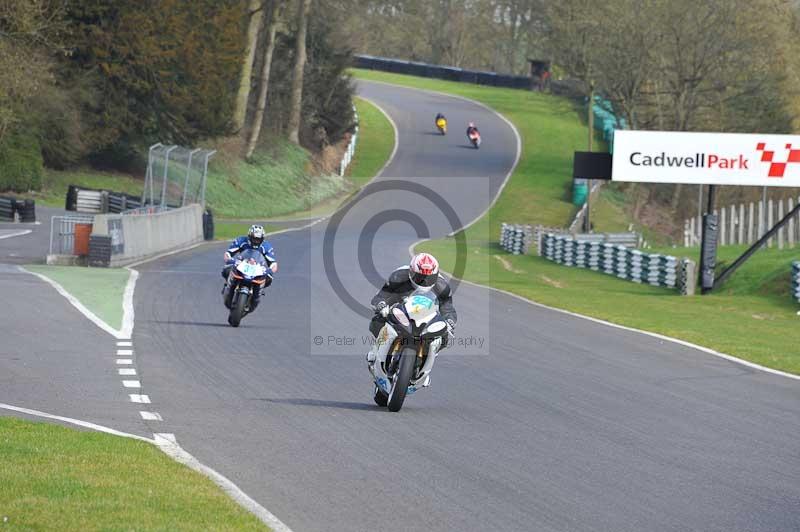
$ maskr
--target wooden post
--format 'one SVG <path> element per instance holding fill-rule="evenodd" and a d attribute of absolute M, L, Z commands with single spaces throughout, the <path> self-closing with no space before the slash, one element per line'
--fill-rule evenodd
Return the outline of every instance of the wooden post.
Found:
<path fill-rule="evenodd" d="M 778 230 L 778 237 L 777 239 L 778 243 L 778 247 L 781 251 L 784 247 L 784 229 L 783 227 Z M 778 199 L 778 220 L 783 219 L 784 215 L 784 204 L 782 199 Z"/>
<path fill-rule="evenodd" d="M 748 245 L 752 244 L 754 242 L 753 238 L 754 232 L 754 222 L 755 222 L 754 218 L 755 212 L 754 203 L 750 202 L 749 206 L 748 227 L 747 241 Z"/>
<path fill-rule="evenodd" d="M 744 204 L 740 204 L 739 209 L 739 216 L 738 239 L 740 245 L 745 243 L 744 237 L 745 215 L 745 208 Z"/>
<path fill-rule="evenodd" d="M 729 242 L 731 245 L 736 244 L 736 225 L 737 221 L 736 212 L 736 208 L 733 204 L 729 207 L 730 225 L 730 229 Z"/>
<path fill-rule="evenodd" d="M 765 232 L 764 228 L 766 216 L 766 210 L 764 202 L 759 202 L 758 209 L 758 229 L 757 234 L 759 239 Z"/>
<path fill-rule="evenodd" d="M 689 221 L 689 241 L 687 245 L 688 248 L 688 246 L 692 246 L 695 244 L 696 236 L 696 230 L 695 219 L 693 216 Z"/>
<path fill-rule="evenodd" d="M 788 223 L 788 248 L 794 248 L 795 240 L 795 227 L 794 218 L 791 218 Z M 792 198 L 787 198 L 787 211 L 791 212 L 794 206 Z"/>
<path fill-rule="evenodd" d="M 726 235 L 727 237 L 726 224 L 726 209 L 723 207 L 721 207 L 720 210 L 719 229 L 720 227 L 720 245 L 727 246 Z"/>

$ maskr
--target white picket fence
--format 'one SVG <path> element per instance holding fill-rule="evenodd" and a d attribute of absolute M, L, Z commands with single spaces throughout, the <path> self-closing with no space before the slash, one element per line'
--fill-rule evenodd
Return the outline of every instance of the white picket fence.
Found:
<path fill-rule="evenodd" d="M 713 212 L 719 216 L 719 245 L 751 244 L 755 242 L 762 236 L 776 223 L 792 210 L 796 203 L 792 197 L 785 200 L 768 200 L 765 210 L 763 202 L 735 205 L 723 207 Z M 800 240 L 800 220 L 794 215 L 768 242 L 769 248 L 776 245 L 780 249 L 786 247 L 793 248 Z M 684 246 L 695 246 L 700 245 L 702 229 L 702 218 L 698 216 L 684 221 Z M 800 197 L 795 201 L 800 202 Z"/>
<path fill-rule="evenodd" d="M 354 131 L 339 166 L 339 175 L 343 177 L 354 156 L 358 137 L 359 128 L 358 124 L 359 120 L 358 114 L 354 105 L 353 109 L 354 117 L 356 124 Z"/>

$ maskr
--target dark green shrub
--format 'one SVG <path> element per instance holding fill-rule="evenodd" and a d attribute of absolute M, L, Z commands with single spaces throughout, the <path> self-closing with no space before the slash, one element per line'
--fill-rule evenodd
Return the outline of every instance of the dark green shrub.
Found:
<path fill-rule="evenodd" d="M 5 137 L 0 145 L 0 191 L 24 192 L 41 189 L 43 174 L 43 161 L 40 144 L 34 136 L 22 134 L 14 134 Z"/>

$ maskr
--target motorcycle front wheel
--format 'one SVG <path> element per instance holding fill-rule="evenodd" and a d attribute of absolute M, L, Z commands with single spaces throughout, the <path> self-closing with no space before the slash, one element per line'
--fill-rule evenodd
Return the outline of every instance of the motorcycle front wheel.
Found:
<path fill-rule="evenodd" d="M 228 323 L 233 327 L 238 327 L 245 313 L 245 308 L 247 304 L 248 297 L 247 294 L 240 293 L 236 295 L 236 299 L 232 306 L 229 314 Z"/>
<path fill-rule="evenodd" d="M 416 359 L 416 350 L 411 347 L 407 347 L 401 352 L 398 368 L 393 378 L 387 404 L 389 411 L 394 412 L 398 412 L 402 407 L 410 383 L 413 375 Z"/>

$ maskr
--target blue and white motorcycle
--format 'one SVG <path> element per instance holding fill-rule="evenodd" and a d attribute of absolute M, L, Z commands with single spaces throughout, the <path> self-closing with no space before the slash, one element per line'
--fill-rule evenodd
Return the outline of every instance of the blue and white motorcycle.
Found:
<path fill-rule="evenodd" d="M 270 273 L 263 255 L 258 250 L 248 249 L 237 255 L 234 259 L 223 293 L 223 300 L 226 307 L 229 311 L 228 323 L 234 327 L 238 327 L 243 317 L 251 311 L 251 302 L 255 291 L 262 290 Z"/>
<path fill-rule="evenodd" d="M 375 361 L 367 364 L 374 380 L 373 400 L 380 406 L 387 406 L 389 411 L 396 412 L 400 410 L 407 395 L 413 394 L 420 387 L 427 387 L 430 382 L 430 373 L 447 331 L 447 324 L 440 315 L 437 296 L 430 291 L 417 290 L 390 308 L 386 318 L 386 323 L 379 334 L 374 347 Z"/>

